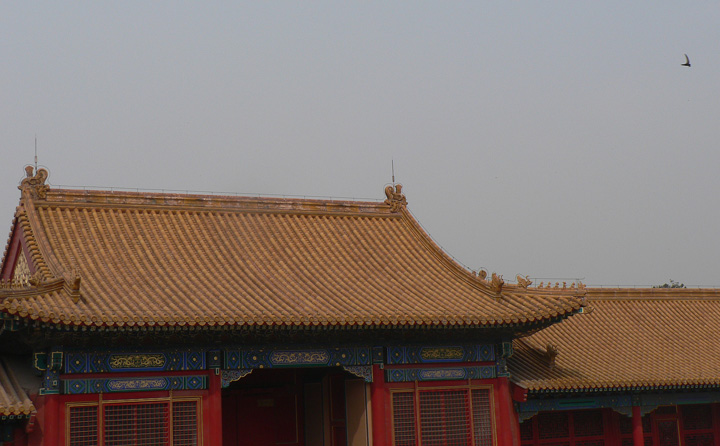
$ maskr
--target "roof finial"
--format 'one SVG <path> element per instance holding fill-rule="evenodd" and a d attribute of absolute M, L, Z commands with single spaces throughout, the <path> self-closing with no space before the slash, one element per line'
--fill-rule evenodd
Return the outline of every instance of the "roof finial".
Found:
<path fill-rule="evenodd" d="M 394 165 L 394 159 L 391 159 L 392 178 L 392 182 L 393 186 L 395 186 L 395 182 Z"/>
<path fill-rule="evenodd" d="M 407 205 L 406 197 L 402 193 L 402 184 L 393 184 L 385 187 L 385 193 L 387 198 L 383 203 L 390 205 L 393 212 L 396 212 Z"/>
<path fill-rule="evenodd" d="M 43 168 L 38 169 L 34 176 L 33 175 L 34 167 L 29 165 L 25 167 L 26 176 L 18 187 L 21 190 L 29 190 L 34 197 L 44 199 L 46 195 L 47 190 L 49 190 L 49 186 L 45 184 L 45 182 L 49 175 L 48 171 Z"/>

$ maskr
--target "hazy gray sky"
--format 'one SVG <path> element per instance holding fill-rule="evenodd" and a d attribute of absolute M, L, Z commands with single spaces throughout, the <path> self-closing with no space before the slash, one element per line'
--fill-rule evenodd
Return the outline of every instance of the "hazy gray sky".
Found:
<path fill-rule="evenodd" d="M 0 233 L 9 233 L 24 165 L 33 163 L 34 139 L 37 134 L 39 164 L 50 169 L 50 185 L 91 186 L 384 199 L 383 187 L 391 181 L 391 159 L 412 211 L 438 244 L 467 267 L 497 272 L 513 282 L 517 273 L 544 278 L 581 278 L 590 285 L 654 285 L 673 279 L 689 285 L 720 286 L 719 188 L 720 142 L 720 3 L 716 1 L 592 2 L 542 0 L 530 2 L 178 2 L 9 2 L 0 2 Z M 686 52 L 693 67 L 681 67 Z"/>

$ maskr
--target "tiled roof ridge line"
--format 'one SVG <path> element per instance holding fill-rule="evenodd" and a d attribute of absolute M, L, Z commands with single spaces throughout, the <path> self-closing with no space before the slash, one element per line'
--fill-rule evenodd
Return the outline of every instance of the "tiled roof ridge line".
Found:
<path fill-rule="evenodd" d="M 403 207 L 400 211 L 404 217 L 403 219 L 409 226 L 412 232 L 416 234 L 424 245 L 428 248 L 435 257 L 448 267 L 449 271 L 457 277 L 490 296 L 497 299 L 503 299 L 502 290 L 509 288 L 513 290 L 520 290 L 534 294 L 570 295 L 570 296 L 583 299 L 586 294 L 584 289 L 575 288 L 547 289 L 542 289 L 535 287 L 531 288 L 527 288 L 518 283 L 507 283 L 499 276 L 502 283 L 500 291 L 493 290 L 490 280 L 485 280 L 476 275 L 464 265 L 456 260 L 439 245 L 434 240 L 407 208 Z"/>
<path fill-rule="evenodd" d="M 649 288 L 645 289 L 637 289 L 630 292 L 623 290 L 619 292 L 605 291 L 599 293 L 594 289 L 588 289 L 588 302 L 599 301 L 631 302 L 656 301 L 720 301 L 720 289 L 716 288 L 680 289 L 664 289 Z"/>
<path fill-rule="evenodd" d="M 414 234 L 420 239 L 421 243 L 429 249 L 433 256 L 447 266 L 450 272 L 470 284 L 474 287 L 488 294 L 494 294 L 486 283 L 473 276 L 471 271 L 467 267 L 456 260 L 436 243 L 425 229 L 420 224 L 406 207 L 402 207 L 400 211 L 403 216 L 403 220 Z"/>
<path fill-rule="evenodd" d="M 27 220 L 27 231 L 25 233 L 25 240 L 31 253 L 31 259 L 38 271 L 41 271 L 44 280 L 50 280 L 63 277 L 63 270 L 60 266 L 60 262 L 55 256 L 49 247 L 49 243 L 39 216 L 36 213 L 34 200 L 31 192 L 26 189 L 22 190 L 21 204 L 24 209 L 24 215 Z"/>
<path fill-rule="evenodd" d="M 89 207 L 107 208 L 150 209 L 181 211 L 201 211 L 234 212 L 242 211 L 259 212 L 308 213 L 350 215 L 354 214 L 366 216 L 377 215 L 387 216 L 395 214 L 390 206 L 381 201 L 361 201 L 322 199 L 235 196 L 217 195 L 201 195 L 156 193 L 125 191 L 120 192 L 110 191 L 91 191 L 75 189 L 49 189 L 42 205 L 50 207 L 76 206 L 81 203 Z"/>
<path fill-rule="evenodd" d="M 500 298 L 502 297 L 502 292 L 498 293 L 492 289 L 489 280 L 484 280 L 476 275 L 466 266 L 454 258 L 449 254 L 439 245 L 434 240 L 407 208 L 403 208 L 402 212 L 406 217 L 406 221 L 411 224 L 411 229 L 419 235 L 422 241 L 438 259 L 442 261 L 450 267 L 451 271 L 464 280 L 476 287 L 490 294 Z M 523 290 L 534 293 L 571 295 L 575 297 L 581 297 L 585 295 L 584 289 L 576 288 L 554 288 L 544 289 L 536 287 L 525 287 L 518 283 L 508 283 L 500 276 L 503 283 L 502 289 L 511 288 L 514 290 Z"/>
<path fill-rule="evenodd" d="M 620 385 L 598 385 L 591 387 L 578 386 L 574 387 L 553 388 L 543 387 L 533 387 L 530 384 L 514 382 L 513 383 L 527 390 L 529 395 L 536 394 L 560 394 L 583 393 L 616 392 L 623 392 L 643 390 L 644 391 L 651 390 L 675 390 L 705 388 L 720 388 L 720 381 L 706 380 L 698 380 L 694 382 L 679 384 L 647 383 Z"/>
<path fill-rule="evenodd" d="M 13 236 L 16 229 L 17 224 L 19 220 L 20 207 L 19 204 L 16 208 L 12 223 L 11 224 L 10 229 L 3 254 L 0 260 L 0 275 L 6 266 L 7 258 L 9 254 L 13 239 Z"/>
<path fill-rule="evenodd" d="M 89 192 L 128 193 L 168 195 L 200 196 L 217 197 L 240 197 L 309 200 L 363 202 L 383 202 L 383 198 L 349 197 L 324 195 L 288 194 L 269 194 L 223 191 L 206 191 L 200 190 L 178 189 L 123 187 L 83 186 L 54 184 L 54 190 L 65 190 Z"/>

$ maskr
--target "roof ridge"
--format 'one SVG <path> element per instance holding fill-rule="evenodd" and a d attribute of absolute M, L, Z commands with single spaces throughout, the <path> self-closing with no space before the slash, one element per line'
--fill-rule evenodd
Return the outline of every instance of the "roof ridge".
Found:
<path fill-rule="evenodd" d="M 215 195 L 205 195 L 123 191 L 95 191 L 64 189 L 48 189 L 44 198 L 35 201 L 35 205 L 47 207 L 104 207 L 152 210 L 193 211 L 242 212 L 264 212 L 360 215 L 380 215 L 384 216 L 399 215 L 399 212 L 386 202 L 380 201 L 292 198 Z"/>
<path fill-rule="evenodd" d="M 588 288 L 588 301 L 665 301 L 720 300 L 720 288 L 636 288 L 610 289 Z"/>

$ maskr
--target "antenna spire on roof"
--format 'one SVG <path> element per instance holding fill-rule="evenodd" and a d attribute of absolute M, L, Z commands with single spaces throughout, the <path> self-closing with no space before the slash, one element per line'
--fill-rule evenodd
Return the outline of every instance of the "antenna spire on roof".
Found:
<path fill-rule="evenodd" d="M 38 165 L 37 146 L 37 136 L 35 133 L 35 157 L 34 155 L 35 171 L 39 170 L 38 169 Z"/>
<path fill-rule="evenodd" d="M 394 161 L 395 160 L 391 159 L 392 178 L 392 182 L 393 186 L 395 185 L 395 181 L 394 166 Z"/>

